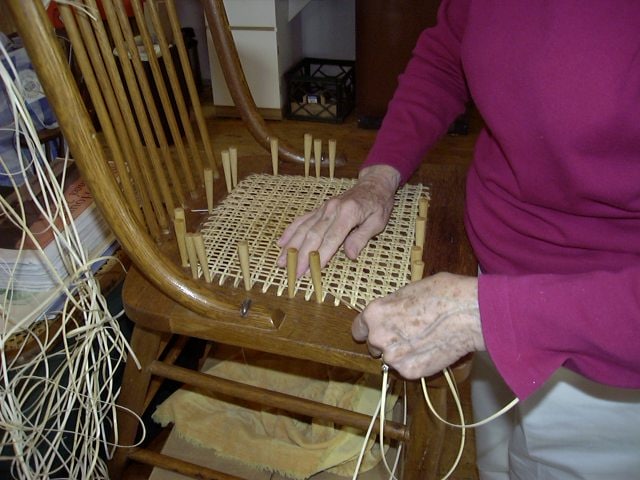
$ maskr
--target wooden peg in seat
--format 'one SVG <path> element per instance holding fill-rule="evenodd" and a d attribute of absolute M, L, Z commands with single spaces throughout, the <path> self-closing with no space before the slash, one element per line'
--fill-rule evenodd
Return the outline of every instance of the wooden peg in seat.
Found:
<path fill-rule="evenodd" d="M 185 243 L 191 269 L 192 276 L 194 279 L 198 279 L 198 261 L 195 246 L 194 237 L 194 233 L 189 232 L 185 234 Z"/>
<path fill-rule="evenodd" d="M 277 138 L 271 138 L 270 141 L 271 156 L 272 160 L 272 165 L 273 175 L 278 175 L 278 150 L 279 146 Z"/>
<path fill-rule="evenodd" d="M 212 168 L 204 168 L 204 176 L 205 190 L 207 205 L 208 213 L 211 214 L 213 213 L 213 182 L 214 174 Z"/>
<path fill-rule="evenodd" d="M 224 150 L 221 152 L 221 156 L 227 192 L 231 194 L 232 188 L 232 180 L 231 165 L 230 154 L 229 150 Z"/>
<path fill-rule="evenodd" d="M 298 250 L 295 248 L 288 248 L 287 253 L 287 266 L 288 288 L 288 297 L 292 299 L 295 295 L 296 276 L 298 260 Z"/>
<path fill-rule="evenodd" d="M 310 270 L 317 304 L 318 303 L 322 303 L 323 294 L 322 287 L 321 270 L 319 252 L 317 251 L 313 251 L 309 253 L 309 260 Z"/>
<path fill-rule="evenodd" d="M 211 283 L 212 279 L 211 273 L 209 267 L 202 234 L 201 232 L 198 232 L 193 235 L 193 240 L 197 258 L 199 263 L 205 279 L 207 283 Z"/>
<path fill-rule="evenodd" d="M 337 144 L 335 139 L 328 139 L 329 159 L 329 178 L 333 180 L 335 172 L 335 168 L 336 152 Z"/>
<path fill-rule="evenodd" d="M 321 169 L 322 153 L 322 143 L 321 139 L 314 139 L 313 143 L 314 151 L 314 162 L 316 178 L 320 178 Z"/>
<path fill-rule="evenodd" d="M 185 238 L 186 230 L 186 223 L 184 209 L 179 207 L 174 210 L 174 229 L 180 257 L 182 267 L 186 267 L 189 266 L 189 262 L 188 255 L 186 248 Z"/>
<path fill-rule="evenodd" d="M 234 147 L 229 147 L 229 151 L 231 171 L 231 179 L 232 187 L 235 188 L 238 182 L 238 160 L 237 149 Z"/>
<path fill-rule="evenodd" d="M 311 134 L 305 132 L 304 137 L 304 174 L 305 178 L 309 176 L 310 162 L 311 154 L 313 139 Z"/>
<path fill-rule="evenodd" d="M 251 289 L 251 282 L 250 273 L 249 256 L 248 243 L 245 239 L 238 242 L 238 252 L 240 265 L 244 283 L 245 290 L 248 291 Z"/>

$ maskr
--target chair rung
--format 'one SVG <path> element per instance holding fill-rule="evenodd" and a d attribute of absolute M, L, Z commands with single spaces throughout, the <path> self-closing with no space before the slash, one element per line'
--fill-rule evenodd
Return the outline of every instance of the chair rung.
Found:
<path fill-rule="evenodd" d="M 163 359 L 162 361 L 170 364 L 174 364 L 185 347 L 189 339 L 188 337 L 183 336 L 179 336 L 171 347 L 165 353 L 164 348 L 170 343 L 171 339 L 168 340 L 166 345 L 161 348 Z M 152 379 L 150 383 L 146 397 L 144 402 L 143 411 L 146 411 L 160 389 L 163 383 L 163 379 Z"/>
<path fill-rule="evenodd" d="M 202 466 L 159 453 L 151 450 L 138 448 L 133 450 L 128 454 L 128 458 L 133 461 L 147 465 L 178 473 L 202 480 L 243 480 L 239 477 L 230 475 Z"/>
<path fill-rule="evenodd" d="M 233 397 L 302 415 L 332 421 L 340 425 L 349 426 L 365 430 L 369 427 L 371 420 L 370 416 L 341 408 L 286 394 L 229 380 L 216 377 L 158 361 L 154 361 L 149 366 L 149 373 L 206 390 L 219 393 Z M 403 425 L 397 422 L 385 421 L 384 436 L 390 438 L 404 442 L 409 441 L 409 430 Z M 373 429 L 374 433 L 379 433 L 379 423 L 376 422 Z"/>

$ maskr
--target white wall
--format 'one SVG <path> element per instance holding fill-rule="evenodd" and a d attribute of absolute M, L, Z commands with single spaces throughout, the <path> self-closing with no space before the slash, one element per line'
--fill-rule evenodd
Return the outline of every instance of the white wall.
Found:
<path fill-rule="evenodd" d="M 355 60 L 355 0 L 311 0 L 307 6 L 299 14 L 302 31 L 302 50 L 303 56 L 345 60 Z M 176 3 L 180 20 L 183 27 L 190 27 L 194 29 L 198 43 L 198 51 L 202 78 L 206 80 L 211 78 L 209 65 L 203 9 L 199 0 L 181 0 Z"/>
<path fill-rule="evenodd" d="M 314 57 L 343 60 L 355 60 L 355 0 L 312 0 L 301 12 L 303 39 L 303 51 L 305 57 Z"/>

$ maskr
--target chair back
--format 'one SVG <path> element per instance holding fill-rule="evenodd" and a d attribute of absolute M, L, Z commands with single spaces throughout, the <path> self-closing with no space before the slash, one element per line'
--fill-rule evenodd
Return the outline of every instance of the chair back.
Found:
<path fill-rule="evenodd" d="M 39 1 L 5 0 L 8 6 L 75 160 L 99 207 L 124 250 L 139 270 L 159 289 L 175 301 L 201 315 L 237 315 L 237 308 L 229 305 L 222 296 L 190 277 L 159 245 L 173 233 L 174 208 L 186 206 L 203 192 L 203 174 L 209 168 L 215 177 L 218 171 L 173 0 L 130 0 L 126 2 L 110 0 L 79 0 L 56 4 L 81 78 L 74 75 L 46 12 Z M 274 314 L 263 308 L 253 308 L 245 320 L 264 326 Z M 224 13 L 221 0 L 212 0 L 219 12 Z M 87 89 L 88 101 L 83 98 L 79 87 Z M 234 52 L 233 47 L 226 45 L 224 50 Z M 223 14 L 222 25 L 229 25 Z"/>
<path fill-rule="evenodd" d="M 217 171 L 205 122 L 173 0 L 164 2 L 162 19 L 156 1 L 131 0 L 127 10 L 121 1 L 102 0 L 99 10 L 95 0 L 85 0 L 83 9 L 64 4 L 57 6 L 90 99 L 124 197 L 132 211 L 155 240 L 168 230 L 175 206 L 184 206 L 188 198 L 195 196 L 202 183 L 202 177 L 205 166 Z M 189 111 L 194 114 L 198 128 L 193 128 Z"/>

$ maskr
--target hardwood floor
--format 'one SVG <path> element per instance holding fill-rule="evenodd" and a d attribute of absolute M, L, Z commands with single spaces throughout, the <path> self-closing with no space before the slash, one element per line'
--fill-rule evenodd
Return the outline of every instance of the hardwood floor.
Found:
<path fill-rule="evenodd" d="M 344 155 L 350 164 L 358 164 L 363 161 L 375 138 L 376 131 L 358 128 L 355 115 L 351 115 L 343 124 L 337 124 L 284 120 L 272 120 L 266 122 L 274 135 L 302 151 L 304 133 L 308 132 L 324 141 L 333 138 L 337 140 L 338 152 Z M 205 114 L 216 154 L 232 145 L 238 149 L 239 156 L 265 153 L 261 146 L 253 139 L 240 120 L 232 118 L 216 118 L 212 105 L 205 105 Z M 472 109 L 469 115 L 469 134 L 454 136 L 448 135 L 442 138 L 428 156 L 428 161 L 436 163 L 454 163 L 465 166 L 469 164 L 477 135 L 481 127 L 481 121 Z M 466 432 L 466 442 L 459 465 L 450 478 L 461 480 L 477 480 L 478 476 L 475 465 L 475 450 L 473 429 Z M 460 433 L 457 429 L 449 429 L 441 463 L 441 476 L 445 475 L 454 461 L 459 449 Z M 150 473 L 149 468 L 133 464 L 127 471 L 124 478 L 128 480 L 148 478 Z M 468 424 L 472 417 L 468 383 L 461 386 L 462 407 Z M 452 422 L 458 422 L 458 414 L 452 404 L 447 415 Z"/>
<path fill-rule="evenodd" d="M 358 128 L 355 115 L 350 115 L 342 124 L 337 124 L 288 120 L 267 120 L 267 125 L 276 137 L 285 140 L 302 151 L 303 145 L 303 135 L 308 132 L 324 141 L 330 138 L 336 139 L 339 152 L 345 155 L 349 163 L 358 164 L 362 162 L 374 141 L 377 131 Z M 213 109 L 205 106 L 205 114 L 209 120 L 209 128 L 216 156 L 222 150 L 231 146 L 236 146 L 240 154 L 265 154 L 264 149 L 255 142 L 240 120 L 233 118 L 217 118 L 212 116 Z M 427 157 L 428 161 L 436 163 L 453 163 L 467 166 L 470 162 L 476 137 L 481 127 L 481 120 L 472 109 L 469 114 L 469 133 L 465 135 L 447 135 L 443 136 Z"/>

